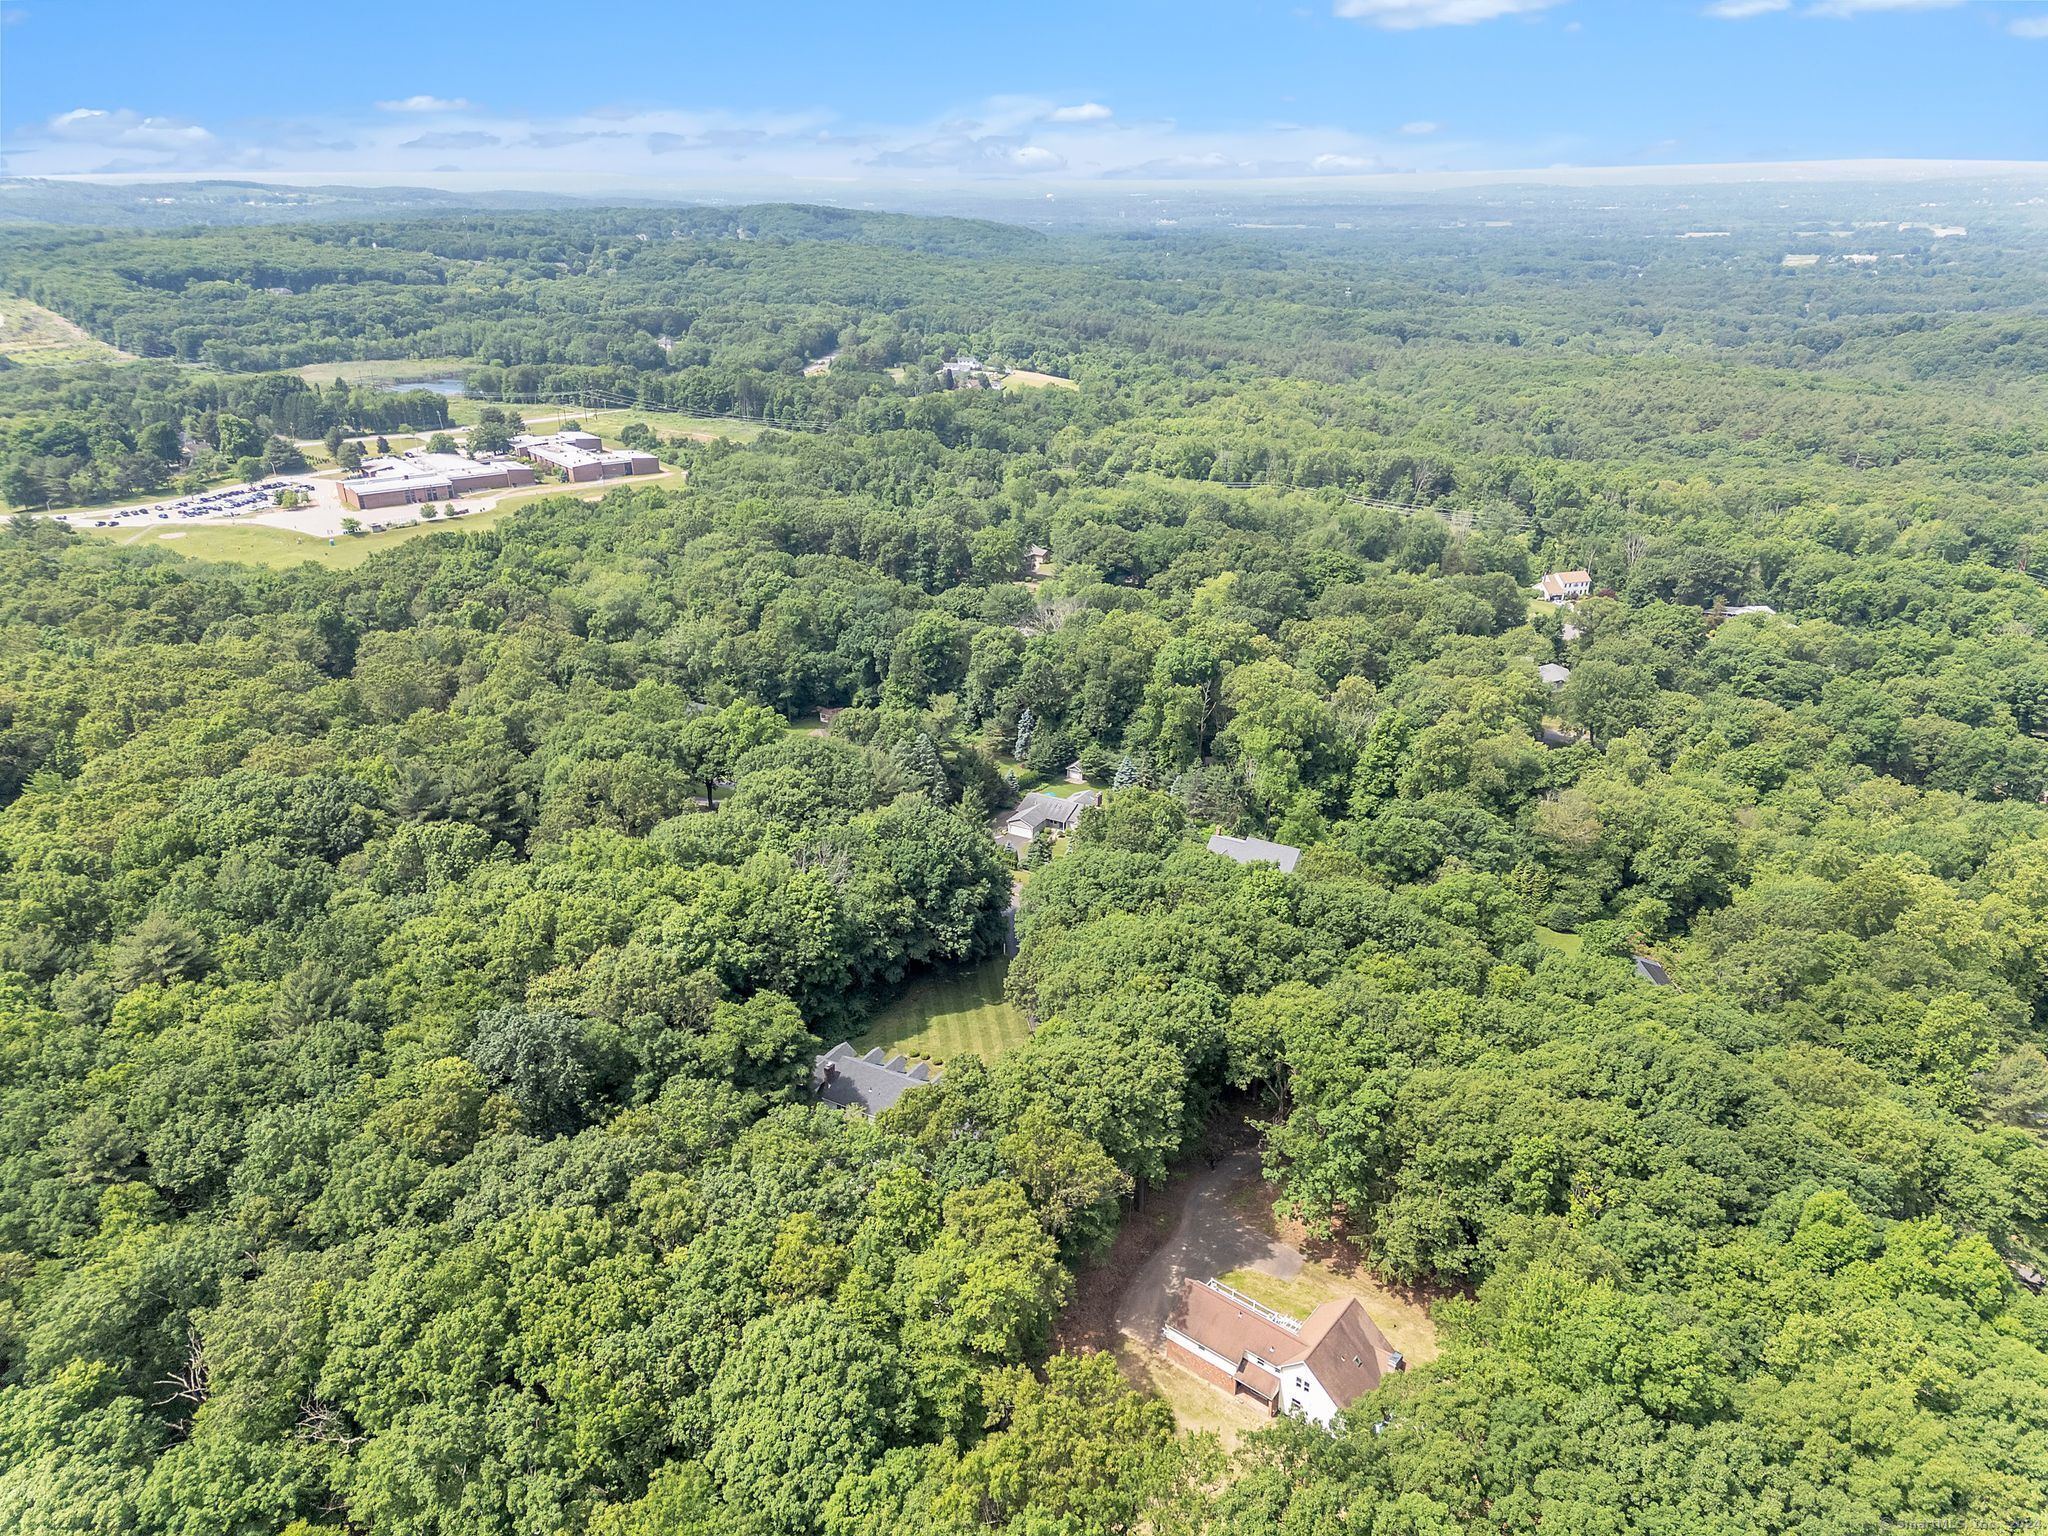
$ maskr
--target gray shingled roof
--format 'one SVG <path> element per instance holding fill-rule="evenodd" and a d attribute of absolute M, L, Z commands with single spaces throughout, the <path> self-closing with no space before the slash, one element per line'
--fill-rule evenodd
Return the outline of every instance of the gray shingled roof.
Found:
<path fill-rule="evenodd" d="M 893 1106 L 906 1091 L 931 1081 L 930 1067 L 924 1062 L 912 1064 L 902 1055 L 886 1056 L 878 1046 L 861 1056 L 845 1041 L 815 1059 L 812 1072 L 812 1087 L 821 1101 L 842 1108 L 860 1107 L 871 1115 Z"/>
<path fill-rule="evenodd" d="M 1024 822 L 1034 829 L 1042 824 L 1062 830 L 1069 828 L 1083 812 L 1099 803 L 1099 795 L 1091 792 L 1065 797 L 1036 792 L 1027 795 L 1008 815 L 1005 826 Z"/>
<path fill-rule="evenodd" d="M 1242 864 L 1270 863 L 1278 866 L 1283 873 L 1292 873 L 1301 855 L 1298 848 L 1257 838 L 1240 838 L 1217 833 L 1210 838 L 1207 845 L 1209 851 L 1220 854 Z"/>

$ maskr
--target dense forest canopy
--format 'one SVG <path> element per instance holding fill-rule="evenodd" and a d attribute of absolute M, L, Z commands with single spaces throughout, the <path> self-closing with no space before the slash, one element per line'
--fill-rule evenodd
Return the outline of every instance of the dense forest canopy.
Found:
<path fill-rule="evenodd" d="M 511 212 L 177 234 L 19 227 L 0 233 L 0 281 L 141 360 L 0 376 L 0 494 L 104 496 L 128 456 L 445 422 L 446 401 L 283 372 L 357 358 L 455 358 L 474 391 L 518 399 L 585 390 L 807 429 L 662 444 L 688 483 L 538 501 L 484 532 L 419 536 L 348 570 L 210 565 L 17 517 L 0 536 L 0 1524 L 13 1531 L 449 1536 L 962 1533 L 1865 1532 L 1886 1523 L 2010 1526 L 2048 1513 L 2048 1303 L 2019 1280 L 2048 1250 L 2048 593 L 2030 572 L 2048 523 L 2042 250 L 2016 222 L 1941 239 L 1854 212 L 1824 247 L 1709 209 L 1389 215 L 1343 231 L 1055 231 L 798 208 Z M 1053 1348 L 1060 1311 L 1142 1204 L 1245 1120 L 1289 1216 L 1433 1301 L 1441 1352 L 1358 1401 L 1335 1432 L 1284 1419 L 1225 1451 L 1097 1354 Z M 1007 990 L 1036 1028 L 870 1119 L 813 1101 L 811 1061 L 921 979 L 1005 954 L 1016 862 L 988 821 L 1073 761 L 1111 793 L 1022 883 Z M 961 354 L 1073 378 L 1074 390 L 948 387 Z M 1302 849 L 1290 874 L 1208 853 L 1216 828 Z M 1597 591 L 1568 612 L 1531 599 L 1537 575 L 1585 566 Z"/>

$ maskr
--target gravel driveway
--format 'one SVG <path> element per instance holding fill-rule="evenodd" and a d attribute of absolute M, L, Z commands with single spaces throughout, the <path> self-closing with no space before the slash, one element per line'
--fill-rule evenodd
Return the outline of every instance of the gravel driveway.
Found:
<path fill-rule="evenodd" d="M 1280 1279 L 1293 1279 L 1303 1271 L 1303 1256 L 1297 1249 L 1278 1241 L 1246 1218 L 1232 1201 L 1260 1182 L 1260 1160 L 1255 1152 L 1239 1152 L 1221 1160 L 1215 1169 L 1193 1177 L 1174 1231 L 1128 1283 L 1116 1305 L 1116 1328 L 1149 1348 L 1155 1348 L 1185 1278 L 1210 1279 L 1245 1267 Z"/>

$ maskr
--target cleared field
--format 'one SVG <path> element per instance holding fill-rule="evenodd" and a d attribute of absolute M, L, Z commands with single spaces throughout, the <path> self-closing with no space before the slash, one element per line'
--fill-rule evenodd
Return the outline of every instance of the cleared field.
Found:
<path fill-rule="evenodd" d="M 0 354 L 24 366 L 54 366 L 119 359 L 129 356 L 92 337 L 68 319 L 22 299 L 0 296 Z"/>
<path fill-rule="evenodd" d="M 1017 789 L 1023 794 L 1038 792 L 1062 798 L 1090 792 L 1105 793 L 1112 787 L 1107 782 L 1099 783 L 1088 781 L 1078 784 L 1069 783 L 1064 775 L 1045 775 L 1032 770 L 1009 754 L 997 754 L 997 762 L 1005 770 L 1015 774 Z"/>
<path fill-rule="evenodd" d="M 1007 389 L 1049 387 L 1075 390 L 1079 387 L 1075 379 L 1027 370 L 1018 370 L 1004 374 L 1001 383 L 1002 388 Z"/>
<path fill-rule="evenodd" d="M 259 524 L 193 524 L 178 528 L 81 529 L 82 533 L 128 547 L 163 547 L 193 559 L 250 564 L 282 569 L 308 561 L 334 569 L 354 569 L 380 551 L 407 540 L 435 532 L 469 533 L 501 521 L 517 508 L 503 505 L 452 520 L 439 520 L 390 529 L 383 533 L 327 538 Z"/>
<path fill-rule="evenodd" d="M 565 406 L 513 406 L 530 428 L 550 431 L 562 422 L 573 421 L 609 440 L 629 423 L 640 422 L 659 434 L 685 436 L 706 442 L 721 437 L 740 443 L 754 441 L 765 429 L 761 423 L 728 421 L 676 413 L 628 410 L 581 410 Z M 451 418 L 459 425 L 473 424 L 484 406 L 492 402 L 470 400 L 458 397 L 450 401 Z"/>
<path fill-rule="evenodd" d="M 1579 934 L 1560 931 L 1538 925 L 1534 932 L 1537 942 L 1568 956 L 1576 956 L 1582 951 L 1583 939 Z"/>
<path fill-rule="evenodd" d="M 412 383 L 461 375 L 472 363 L 461 358 L 354 360 L 310 364 L 290 371 L 306 381 L 325 386 L 338 378 L 350 384 L 369 383 Z"/>
<path fill-rule="evenodd" d="M 451 519 L 445 517 L 368 534 L 326 537 L 254 523 L 195 523 L 171 530 L 153 527 L 103 529 L 81 528 L 78 532 L 126 546 L 164 547 L 191 558 L 286 568 L 307 560 L 334 569 L 354 569 L 378 552 L 410 539 L 438 532 L 462 534 L 493 526 L 527 504 L 552 496 L 591 501 L 622 485 L 675 487 L 685 479 L 679 470 L 654 476 L 573 489 L 545 485 L 509 495 L 486 508 Z"/>
<path fill-rule="evenodd" d="M 860 1052 L 875 1047 L 942 1064 L 955 1055 L 972 1053 L 990 1062 L 1029 1036 L 1030 1023 L 1023 1013 L 1004 1000 L 1002 987 L 1008 966 L 1007 957 L 996 956 L 971 969 L 921 979 L 877 1015 L 867 1030 L 852 1043 Z"/>

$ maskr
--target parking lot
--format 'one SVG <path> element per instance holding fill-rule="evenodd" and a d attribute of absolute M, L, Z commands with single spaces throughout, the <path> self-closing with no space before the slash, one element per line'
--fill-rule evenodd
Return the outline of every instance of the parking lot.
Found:
<path fill-rule="evenodd" d="M 76 510 L 50 515 L 73 527 L 107 529 L 173 528 L 184 523 L 252 522 L 324 538 L 336 538 L 347 531 L 344 520 L 351 520 L 366 532 L 378 532 L 423 521 L 423 506 L 406 506 L 368 511 L 351 510 L 341 499 L 337 475 L 284 475 L 249 485 L 231 486 L 133 507 Z M 423 504 L 441 518 L 455 519 L 488 505 L 493 497 L 473 497 L 460 501 Z M 277 493 L 289 489 L 302 493 L 298 506 L 277 506 Z"/>
<path fill-rule="evenodd" d="M 249 485 L 230 487 L 136 507 L 109 510 L 100 514 L 77 512 L 54 514 L 57 521 L 100 527 L 124 527 L 152 521 L 220 519 L 276 508 L 277 492 L 302 484 L 297 478 L 278 478 Z"/>

